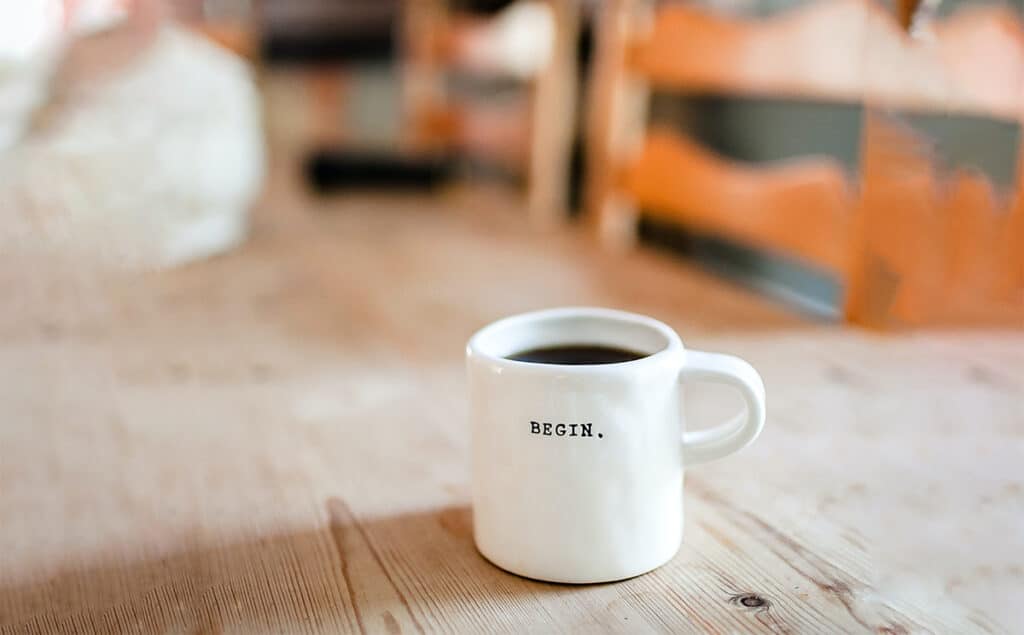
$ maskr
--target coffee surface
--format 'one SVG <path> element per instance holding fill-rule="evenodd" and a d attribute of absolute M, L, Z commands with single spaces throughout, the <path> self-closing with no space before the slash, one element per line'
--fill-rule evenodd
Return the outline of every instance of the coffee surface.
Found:
<path fill-rule="evenodd" d="M 528 349 L 506 356 L 509 360 L 546 364 L 579 365 L 608 364 L 626 362 L 644 358 L 647 354 L 622 348 L 599 345 L 579 344 L 572 344 Z"/>

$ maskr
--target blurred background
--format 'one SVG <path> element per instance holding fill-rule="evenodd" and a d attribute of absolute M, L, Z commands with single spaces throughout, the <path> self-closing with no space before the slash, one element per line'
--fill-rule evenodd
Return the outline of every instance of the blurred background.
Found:
<path fill-rule="evenodd" d="M 5 5 L 0 21 L 0 196 L 19 249 L 37 238 L 57 249 L 96 250 L 117 261 L 169 267 L 231 248 L 243 241 L 251 208 L 274 175 L 300 175 L 304 188 L 325 197 L 343 197 L 355 190 L 400 188 L 429 198 L 467 187 L 499 192 L 539 234 L 564 224 L 597 237 L 605 249 L 621 250 L 643 245 L 668 251 L 801 311 L 884 329 L 929 324 L 1024 324 L 1024 206 L 1020 186 L 1020 120 L 1024 107 L 1024 39 L 1020 2 L 979 0 L 820 0 L 608 1 L 560 0 L 36 0 Z"/>

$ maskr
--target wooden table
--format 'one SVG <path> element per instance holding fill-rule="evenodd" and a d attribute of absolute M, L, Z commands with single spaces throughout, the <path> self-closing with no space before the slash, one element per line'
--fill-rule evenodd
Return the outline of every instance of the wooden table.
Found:
<path fill-rule="evenodd" d="M 1008 333 L 874 334 L 803 320 L 669 257 L 642 252 L 625 257 L 606 255 L 572 233 L 535 236 L 521 229 L 522 216 L 489 199 L 348 196 L 327 204 L 271 193 L 250 242 L 235 253 L 142 280 L 113 282 L 69 265 L 25 283 L 21 272 L 1 275 L 9 306 L 0 323 L 0 632 L 552 632 L 996 632 L 1024 625 L 1024 405 L 1024 336 Z M 471 539 L 462 346 L 473 330 L 505 314 L 565 303 L 607 305 L 651 314 L 673 325 L 692 346 L 744 355 L 761 370 L 769 390 L 769 420 L 761 440 L 743 453 L 687 473 L 685 545 L 669 566 L 623 583 L 576 587 L 533 582 L 499 571 L 476 554 Z M 736 405 L 710 387 L 693 400 L 690 416 L 699 421 Z"/>

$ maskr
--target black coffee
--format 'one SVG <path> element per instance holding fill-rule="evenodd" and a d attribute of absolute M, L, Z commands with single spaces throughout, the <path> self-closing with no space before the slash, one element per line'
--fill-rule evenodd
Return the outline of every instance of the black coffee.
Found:
<path fill-rule="evenodd" d="M 546 364 L 580 365 L 622 363 L 635 360 L 648 356 L 645 354 L 622 348 L 598 345 L 574 344 L 529 349 L 506 356 L 509 360 Z"/>

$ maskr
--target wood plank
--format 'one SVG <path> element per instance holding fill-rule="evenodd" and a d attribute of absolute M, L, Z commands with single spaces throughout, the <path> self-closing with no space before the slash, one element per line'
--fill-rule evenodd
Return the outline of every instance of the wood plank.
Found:
<path fill-rule="evenodd" d="M 649 133 L 639 154 L 624 170 L 623 187 L 638 205 L 654 214 L 680 222 L 693 228 L 775 250 L 837 273 L 847 270 L 848 232 L 853 206 L 843 170 L 833 159 L 815 157 L 764 166 L 749 166 L 721 158 L 681 135 L 662 129 Z"/>
<path fill-rule="evenodd" d="M 740 18 L 677 2 L 661 5 L 649 33 L 636 35 L 631 44 L 630 67 L 659 88 L 695 92 L 798 98 L 849 103 L 880 103 L 914 111 L 974 113 L 1015 122 L 1020 116 L 1020 96 L 1014 87 L 1024 80 L 1024 31 L 1014 11 L 997 6 L 958 12 L 931 22 L 929 39 L 910 38 L 887 8 L 864 0 L 840 0 L 804 4 L 767 18 Z M 985 40 L 986 52 L 976 44 Z"/>

